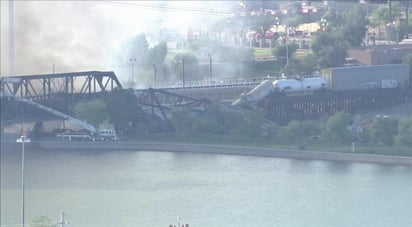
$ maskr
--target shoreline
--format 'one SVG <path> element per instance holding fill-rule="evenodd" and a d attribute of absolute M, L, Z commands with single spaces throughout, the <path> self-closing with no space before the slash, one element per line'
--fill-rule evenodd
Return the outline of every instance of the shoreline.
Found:
<path fill-rule="evenodd" d="M 203 144 L 169 143 L 141 142 L 78 142 L 56 141 L 35 141 L 25 145 L 27 149 L 58 150 L 72 150 L 84 151 L 88 150 L 111 151 L 115 150 L 134 151 L 153 151 L 176 152 L 202 153 L 211 154 L 236 155 L 249 156 L 282 158 L 312 160 L 335 161 L 340 162 L 356 162 L 395 165 L 401 165 L 412 166 L 412 157 L 356 153 L 348 153 L 330 152 L 310 150 L 285 149 L 267 148 L 258 147 L 238 146 Z M 20 149 L 21 145 L 14 142 L 6 142 L 2 144 L 2 148 L 8 147 L 13 149 Z"/>

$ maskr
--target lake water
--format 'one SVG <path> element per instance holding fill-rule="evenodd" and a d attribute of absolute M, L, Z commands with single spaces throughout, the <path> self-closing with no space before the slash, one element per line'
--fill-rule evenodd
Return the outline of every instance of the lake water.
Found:
<path fill-rule="evenodd" d="M 96 226 L 103 227 L 116 227 L 149 226 L 167 227 L 178 222 L 177 217 L 180 217 L 180 223 L 187 223 L 195 227 L 215 226 L 220 227 L 258 226 L 307 227 L 403 227 L 412 226 L 412 167 L 353 163 L 344 163 L 241 156 L 161 152 L 134 152 L 128 151 L 106 152 L 72 152 L 26 151 L 26 185 L 25 190 L 26 224 L 34 217 L 45 216 L 57 221 L 61 211 L 65 212 L 69 226 L 84 227 Z M 1 163 L 1 224 L 7 226 L 17 226 L 21 221 L 21 153 L 8 151 L 3 153 Z"/>

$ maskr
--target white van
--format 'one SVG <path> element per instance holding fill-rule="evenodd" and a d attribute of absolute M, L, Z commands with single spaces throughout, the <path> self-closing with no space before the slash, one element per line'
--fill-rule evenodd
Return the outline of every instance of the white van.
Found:
<path fill-rule="evenodd" d="M 101 129 L 99 132 L 99 139 L 105 141 L 118 141 L 118 138 L 115 130 L 111 129 Z"/>

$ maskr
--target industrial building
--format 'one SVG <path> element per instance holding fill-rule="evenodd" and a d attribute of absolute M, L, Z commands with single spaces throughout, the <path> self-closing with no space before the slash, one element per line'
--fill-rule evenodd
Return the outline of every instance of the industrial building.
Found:
<path fill-rule="evenodd" d="M 355 48 L 348 49 L 348 58 L 360 65 L 374 65 L 393 64 L 397 64 L 402 63 L 403 57 L 409 54 L 412 54 L 412 44 L 395 44 L 391 45 L 378 45 Z"/>

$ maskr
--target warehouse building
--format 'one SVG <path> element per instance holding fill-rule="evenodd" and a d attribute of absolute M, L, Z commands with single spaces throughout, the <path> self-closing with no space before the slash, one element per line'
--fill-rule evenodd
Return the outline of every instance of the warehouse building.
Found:
<path fill-rule="evenodd" d="M 402 63 L 403 57 L 409 54 L 412 54 L 412 44 L 396 44 L 392 45 L 379 45 L 354 48 L 348 50 L 348 57 L 351 61 L 355 61 L 358 65 L 374 65 L 393 64 L 397 64 Z"/>

